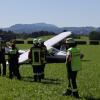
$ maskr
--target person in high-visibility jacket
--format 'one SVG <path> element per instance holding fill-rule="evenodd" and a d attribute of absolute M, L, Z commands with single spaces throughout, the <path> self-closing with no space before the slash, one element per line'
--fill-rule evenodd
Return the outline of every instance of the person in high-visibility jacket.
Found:
<path fill-rule="evenodd" d="M 41 67 L 42 64 L 41 59 L 41 49 L 38 45 L 38 40 L 37 39 L 33 39 L 33 45 L 30 49 L 30 51 L 28 57 L 30 62 L 31 62 L 33 68 L 34 78 L 35 83 L 37 81 L 41 82 L 41 76 L 42 72 Z"/>
<path fill-rule="evenodd" d="M 42 38 L 38 39 L 39 46 L 41 49 L 41 69 L 42 71 L 41 78 L 44 79 L 45 75 L 44 73 L 46 61 L 47 49 L 45 45 L 44 46 L 44 42 Z"/>
<path fill-rule="evenodd" d="M 66 41 L 66 45 L 69 47 L 66 54 L 66 64 L 67 70 L 68 82 L 68 86 L 67 91 L 64 92 L 63 95 L 72 95 L 77 98 L 79 98 L 79 96 L 77 86 L 76 80 L 77 76 L 77 73 L 80 69 L 81 71 L 81 58 L 82 56 L 79 49 L 77 48 L 77 44 L 73 38 L 68 38 Z"/>
<path fill-rule="evenodd" d="M 6 66 L 5 53 L 5 41 L 2 40 L 2 38 L 0 38 L 0 74 L 1 76 L 1 72 L 4 72 L 2 74 L 4 77 L 6 74 Z M 2 67 L 3 71 L 2 71 L 1 70 L 1 63 L 2 65 L 3 69 Z"/>
<path fill-rule="evenodd" d="M 11 41 L 11 48 L 9 52 L 8 51 L 8 55 L 9 69 L 9 78 L 12 79 L 14 75 L 15 76 L 18 77 L 16 78 L 20 80 L 21 78 L 21 76 L 19 72 L 19 65 L 18 61 L 19 55 L 18 49 L 15 44 L 15 41 Z"/>

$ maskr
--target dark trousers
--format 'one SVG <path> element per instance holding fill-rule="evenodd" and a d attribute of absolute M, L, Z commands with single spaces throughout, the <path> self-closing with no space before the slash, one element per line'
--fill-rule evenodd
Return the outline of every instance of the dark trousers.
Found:
<path fill-rule="evenodd" d="M 2 60 L 0 60 L 0 64 L 2 64 L 3 70 L 2 68 L 3 72 L 2 70 L 3 74 L 1 75 L 6 75 L 6 60 L 4 59 Z M 1 65 L 0 67 L 0 76 L 1 74 Z"/>
<path fill-rule="evenodd" d="M 42 71 L 41 77 L 44 78 L 45 74 L 44 75 L 45 65 L 44 63 L 42 66 L 41 64 L 41 73 Z"/>
<path fill-rule="evenodd" d="M 19 71 L 19 66 L 18 62 L 10 61 L 9 62 L 9 78 L 13 78 L 14 75 L 15 77 L 16 75 L 17 79 L 21 79 L 21 77 Z"/>
<path fill-rule="evenodd" d="M 68 89 L 71 89 L 73 92 L 75 90 L 76 92 L 77 88 L 76 80 L 77 76 L 77 71 L 72 71 L 71 66 L 71 64 L 67 64 L 67 70 L 68 76 L 67 74 L 68 78 Z"/>
<path fill-rule="evenodd" d="M 77 71 L 72 71 L 71 73 L 67 73 L 69 74 L 68 77 L 68 82 L 69 80 L 68 84 L 68 88 L 71 88 L 72 90 L 77 89 L 76 79 L 77 75 Z"/>
<path fill-rule="evenodd" d="M 67 74 L 68 78 L 68 87 L 66 93 L 65 91 L 63 95 L 72 95 L 76 98 L 79 98 L 78 89 L 77 91 L 77 86 L 76 82 L 77 74 L 78 71 L 72 71 L 71 64 L 70 62 L 67 62 L 67 72 L 68 76 Z"/>
<path fill-rule="evenodd" d="M 41 76 L 42 72 L 41 65 L 34 65 L 31 67 L 33 67 L 34 79 L 36 82 L 37 80 L 41 81 Z"/>

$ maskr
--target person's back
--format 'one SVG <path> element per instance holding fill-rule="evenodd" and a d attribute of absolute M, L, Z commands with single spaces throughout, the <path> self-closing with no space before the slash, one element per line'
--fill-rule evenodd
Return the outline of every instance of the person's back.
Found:
<path fill-rule="evenodd" d="M 41 81 L 41 76 L 40 78 L 41 72 L 41 49 L 38 44 L 38 40 L 37 39 L 33 39 L 33 45 L 30 49 L 30 51 L 28 55 L 29 61 L 30 61 L 33 68 L 34 77 L 34 81 L 39 81 L 37 80 Z"/>
<path fill-rule="evenodd" d="M 36 45 L 31 48 L 32 52 L 31 50 L 32 54 L 32 65 L 41 65 L 41 59 L 40 58 L 41 48 L 37 45 Z"/>
<path fill-rule="evenodd" d="M 41 50 L 41 56 L 42 64 L 45 64 L 46 62 L 47 49 L 45 45 L 44 44 L 43 42 L 40 46 Z"/>
<path fill-rule="evenodd" d="M 41 78 L 44 79 L 45 75 L 44 70 L 45 72 L 45 65 L 47 61 L 47 57 L 46 59 L 47 53 L 47 49 L 45 45 L 44 44 L 44 40 L 42 40 L 40 37 L 39 41 L 38 39 L 39 45 L 41 49 L 41 69 L 42 75 L 41 73 Z"/>

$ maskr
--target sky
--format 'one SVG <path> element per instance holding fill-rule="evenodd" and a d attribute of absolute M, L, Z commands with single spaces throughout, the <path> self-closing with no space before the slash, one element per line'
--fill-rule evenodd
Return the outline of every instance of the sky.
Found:
<path fill-rule="evenodd" d="M 89 26 L 100 27 L 100 0 L 0 0 L 0 28 L 7 27 L 8 27 L 15 24 L 27 24 L 38 23 L 45 22 L 43 23 L 53 24 L 59 27 L 82 27 Z"/>

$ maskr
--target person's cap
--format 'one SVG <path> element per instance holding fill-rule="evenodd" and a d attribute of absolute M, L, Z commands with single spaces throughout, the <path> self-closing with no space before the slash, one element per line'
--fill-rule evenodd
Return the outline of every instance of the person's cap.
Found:
<path fill-rule="evenodd" d="M 10 43 L 15 44 L 17 42 L 15 40 L 11 40 Z"/>
<path fill-rule="evenodd" d="M 72 38 L 67 38 L 66 41 L 66 43 L 75 43 L 75 40 Z"/>
<path fill-rule="evenodd" d="M 37 42 L 39 41 L 35 38 L 34 40 L 33 38 L 33 44 L 39 43 Z"/>
<path fill-rule="evenodd" d="M 11 45 L 10 42 L 6 42 L 6 45 L 9 46 Z"/>

